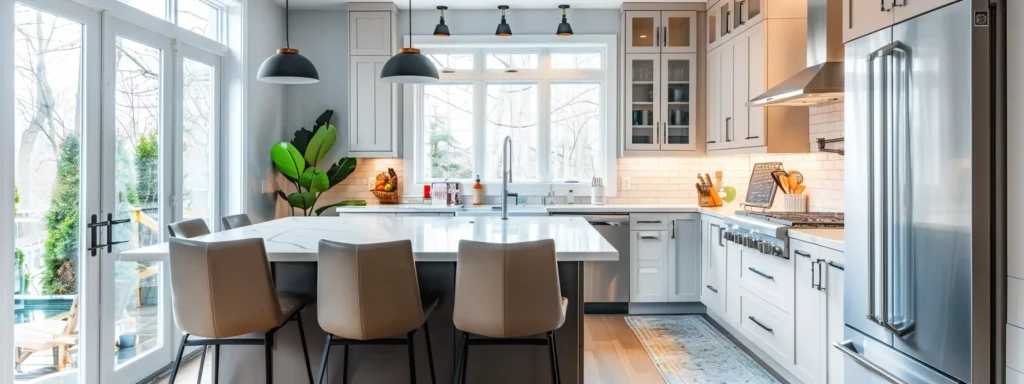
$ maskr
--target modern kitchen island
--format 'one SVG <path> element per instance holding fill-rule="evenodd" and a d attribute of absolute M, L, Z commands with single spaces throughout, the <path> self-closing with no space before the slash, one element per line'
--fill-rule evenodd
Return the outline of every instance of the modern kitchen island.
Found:
<path fill-rule="evenodd" d="M 506 220 L 489 217 L 410 217 L 344 215 L 337 217 L 290 217 L 195 238 L 204 241 L 220 241 L 263 237 L 278 290 L 316 295 L 318 241 L 327 240 L 360 244 L 407 239 L 411 241 L 422 292 L 441 298 L 429 321 L 438 382 L 451 382 L 457 335 L 452 320 L 456 265 L 459 241 L 466 240 L 500 243 L 513 243 L 545 239 L 554 239 L 562 294 L 569 301 L 565 323 L 556 333 L 558 340 L 558 358 L 562 380 L 567 383 L 583 383 L 583 348 L 582 261 L 617 261 L 619 253 L 586 221 L 578 217 L 513 217 Z M 479 346 L 470 349 L 467 382 L 508 383 L 542 383 L 551 381 L 547 348 L 532 346 Z M 349 381 L 356 383 L 408 383 L 408 361 L 405 346 L 352 346 L 349 362 Z M 263 355 L 260 347 L 234 346 L 221 348 L 220 380 L 230 383 L 263 383 Z M 296 326 L 287 326 L 278 333 L 274 349 L 275 383 L 299 383 L 307 380 Z M 319 366 L 325 334 L 317 325 L 315 303 L 303 312 L 312 366 Z M 169 255 L 167 242 L 121 253 L 120 261 L 165 261 Z M 430 383 L 425 344 L 421 334 L 416 334 L 418 382 Z M 342 351 L 336 350 L 330 354 L 329 371 L 325 383 L 341 383 Z M 170 303 L 162 303 L 166 314 L 169 322 Z M 317 296 L 317 302 L 331 299 Z"/>

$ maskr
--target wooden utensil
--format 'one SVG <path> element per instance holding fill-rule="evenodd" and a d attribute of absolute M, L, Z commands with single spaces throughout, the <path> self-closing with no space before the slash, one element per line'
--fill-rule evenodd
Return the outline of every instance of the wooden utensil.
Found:
<path fill-rule="evenodd" d="M 789 190 L 788 175 L 785 171 L 781 170 L 771 171 L 771 176 L 778 186 L 785 194 L 789 194 L 790 192 Z"/>

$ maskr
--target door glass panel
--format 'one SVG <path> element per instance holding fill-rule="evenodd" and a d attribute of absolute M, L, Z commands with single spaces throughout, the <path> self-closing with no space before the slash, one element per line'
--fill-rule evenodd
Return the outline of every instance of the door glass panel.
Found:
<path fill-rule="evenodd" d="M 577 180 L 587 180 L 599 174 L 601 148 L 600 131 L 601 124 L 600 111 L 600 83 L 573 83 L 571 84 L 552 84 L 550 89 L 551 95 L 551 112 L 550 171 L 552 181 Z"/>
<path fill-rule="evenodd" d="M 636 144 L 654 144 L 654 88 L 655 60 L 632 60 L 632 64 L 631 93 L 632 106 L 631 111 L 631 143 Z"/>
<path fill-rule="evenodd" d="M 13 226 L 15 232 L 14 321 L 15 382 L 60 380 L 75 383 L 79 360 L 79 263 L 82 253 L 80 212 L 83 203 L 80 185 L 83 88 L 83 24 L 16 3 L 14 43 L 14 108 L 15 152 L 7 155 L 8 161 L 15 163 L 15 216 Z"/>
<path fill-rule="evenodd" d="M 667 60 L 667 73 L 662 75 L 667 76 L 665 101 L 668 109 L 668 121 L 667 144 L 690 144 L 690 70 L 691 60 Z"/>
<path fill-rule="evenodd" d="M 655 18 L 651 17 L 632 17 L 632 28 L 631 32 L 632 40 L 632 46 L 637 47 L 651 47 L 655 46 L 655 23 Z"/>
<path fill-rule="evenodd" d="M 183 215 L 185 219 L 199 218 L 204 219 L 210 228 L 214 227 L 212 212 L 214 195 L 212 165 L 216 163 L 213 154 L 213 140 L 216 124 L 214 107 L 215 87 L 214 67 L 204 63 L 184 58 L 182 72 L 183 77 L 182 102 L 183 153 L 182 158 L 182 194 Z"/>
<path fill-rule="evenodd" d="M 687 47 L 691 46 L 690 26 L 692 21 L 690 17 L 678 16 L 668 17 L 668 46 L 673 47 Z"/>
<path fill-rule="evenodd" d="M 159 158 L 159 134 L 162 128 L 162 102 L 161 75 L 162 50 L 122 37 L 115 39 L 115 144 L 114 185 L 116 194 L 114 212 L 115 220 L 128 219 L 127 223 L 114 226 L 113 241 L 127 241 L 114 248 L 114 288 L 104 299 L 113 300 L 113 312 L 107 319 L 113 320 L 115 333 L 118 337 L 116 365 L 120 366 L 148 352 L 160 347 L 162 340 L 159 311 L 161 282 L 159 263 L 120 261 L 120 252 L 161 242 L 160 230 L 165 224 L 161 222 L 161 184 Z"/>

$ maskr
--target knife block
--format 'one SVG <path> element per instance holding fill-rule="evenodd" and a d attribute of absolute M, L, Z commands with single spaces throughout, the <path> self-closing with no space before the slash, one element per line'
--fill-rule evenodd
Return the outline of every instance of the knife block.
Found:
<path fill-rule="evenodd" d="M 709 195 L 698 195 L 698 205 L 701 207 L 719 207 L 723 205 L 723 203 L 716 188 L 713 185 L 709 187 Z"/>

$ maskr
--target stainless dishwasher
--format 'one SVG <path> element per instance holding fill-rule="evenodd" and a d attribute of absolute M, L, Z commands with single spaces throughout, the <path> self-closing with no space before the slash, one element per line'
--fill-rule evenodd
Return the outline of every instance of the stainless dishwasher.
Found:
<path fill-rule="evenodd" d="M 619 260 L 610 262 L 584 262 L 583 268 L 585 313 L 627 313 L 630 296 L 630 223 L 629 214 L 600 214 L 582 215 L 619 253 Z"/>

